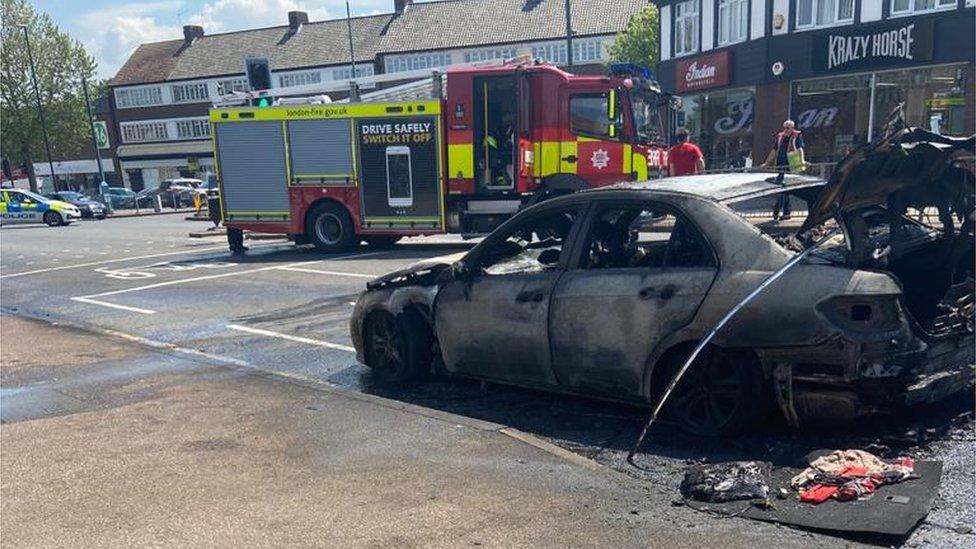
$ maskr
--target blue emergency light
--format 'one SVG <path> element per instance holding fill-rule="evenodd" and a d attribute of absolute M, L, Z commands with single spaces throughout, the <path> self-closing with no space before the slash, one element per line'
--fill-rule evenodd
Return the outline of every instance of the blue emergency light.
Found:
<path fill-rule="evenodd" d="M 629 63 L 615 63 L 610 65 L 609 75 L 620 76 L 629 76 L 640 77 L 649 80 L 653 79 L 653 74 L 651 69 L 627 62 Z"/>

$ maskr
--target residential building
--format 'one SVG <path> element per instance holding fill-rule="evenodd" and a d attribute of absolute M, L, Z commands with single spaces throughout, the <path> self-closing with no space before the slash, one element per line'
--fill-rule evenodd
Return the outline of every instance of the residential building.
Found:
<path fill-rule="evenodd" d="M 247 89 L 244 66 L 246 56 L 269 58 L 274 88 L 350 79 L 353 63 L 357 77 L 528 55 L 563 65 L 567 64 L 565 0 L 445 0 L 417 3 L 407 0 L 393 0 L 391 13 L 351 18 L 354 62 L 350 59 L 349 36 L 346 19 L 311 22 L 305 12 L 288 12 L 288 25 L 209 35 L 200 26 L 184 26 L 184 38 L 140 45 L 109 83 L 111 106 L 117 132 L 116 167 L 126 187 L 138 189 L 157 185 L 160 180 L 177 175 L 204 175 L 213 169 L 213 157 L 207 113 L 213 101 L 227 92 Z M 647 0 L 572 0 L 573 72 L 603 72 L 615 34 L 625 29 L 632 15 L 648 4 Z"/>
<path fill-rule="evenodd" d="M 901 104 L 909 124 L 948 134 L 967 135 L 974 133 L 974 35 L 974 0 L 654 0 L 660 9 L 662 61 L 657 74 L 664 90 L 681 96 L 683 105 L 673 124 L 687 127 L 706 154 L 709 168 L 728 167 L 739 150 L 751 150 L 755 164 L 763 162 L 784 119 L 793 119 L 804 136 L 808 162 L 835 163 L 853 147 L 877 136 L 894 108 Z"/>

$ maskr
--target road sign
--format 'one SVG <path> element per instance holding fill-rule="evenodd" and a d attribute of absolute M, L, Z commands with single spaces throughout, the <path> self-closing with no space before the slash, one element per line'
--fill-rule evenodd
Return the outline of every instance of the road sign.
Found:
<path fill-rule="evenodd" d="M 94 121 L 93 123 L 95 136 L 98 149 L 107 149 L 111 147 L 107 127 L 107 123 L 104 121 Z"/>

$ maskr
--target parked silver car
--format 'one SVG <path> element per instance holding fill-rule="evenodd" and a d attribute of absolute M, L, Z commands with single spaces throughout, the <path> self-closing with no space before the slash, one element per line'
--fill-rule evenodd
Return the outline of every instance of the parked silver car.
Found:
<path fill-rule="evenodd" d="M 852 418 L 887 406 L 941 398 L 973 381 L 973 174 L 955 160 L 973 152 L 973 140 L 952 140 L 905 130 L 841 163 L 829 185 L 815 178 L 751 173 L 684 177 L 615 186 L 553 199 L 520 212 L 465 255 L 429 261 L 370 281 L 355 305 L 350 328 L 358 358 L 386 382 L 414 381 L 433 371 L 545 389 L 641 403 L 654 402 L 692 347 L 738 302 L 797 253 L 835 227 L 843 229 L 741 310 L 692 366 L 668 404 L 669 415 L 689 430 L 701 434 L 736 433 L 775 406 L 793 423 L 808 417 Z M 749 220 L 735 210 L 760 211 L 785 191 L 810 205 L 805 226 Z M 938 223 L 923 223 L 904 215 L 912 211 L 938 211 Z"/>

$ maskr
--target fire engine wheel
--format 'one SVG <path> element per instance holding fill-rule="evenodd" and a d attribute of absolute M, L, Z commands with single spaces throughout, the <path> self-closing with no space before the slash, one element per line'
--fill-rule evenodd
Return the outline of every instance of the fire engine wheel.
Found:
<path fill-rule="evenodd" d="M 43 217 L 43 221 L 49 226 L 60 226 L 65 224 L 63 219 L 61 215 L 57 212 L 51 211 L 47 211 Z"/>
<path fill-rule="evenodd" d="M 306 234 L 313 245 L 320 251 L 333 253 L 347 250 L 353 243 L 355 234 L 352 221 L 347 211 L 339 204 L 332 202 L 324 202 L 314 207 L 308 214 L 306 218 Z"/>
<path fill-rule="evenodd" d="M 760 367 L 749 353 L 725 350 L 715 347 L 707 347 L 691 366 L 675 388 L 666 405 L 668 415 L 686 431 L 701 436 L 728 436 L 737 434 L 758 421 L 764 411 L 763 400 L 763 382 Z M 669 382 L 673 373 L 669 373 L 665 382 Z"/>
<path fill-rule="evenodd" d="M 406 385 L 422 380 L 429 369 L 428 353 L 424 351 L 430 343 L 422 328 L 410 319 L 402 316 L 396 317 L 387 312 L 376 312 L 368 316 L 364 328 L 365 363 L 372 369 L 376 378 L 381 384 L 391 386 Z"/>

